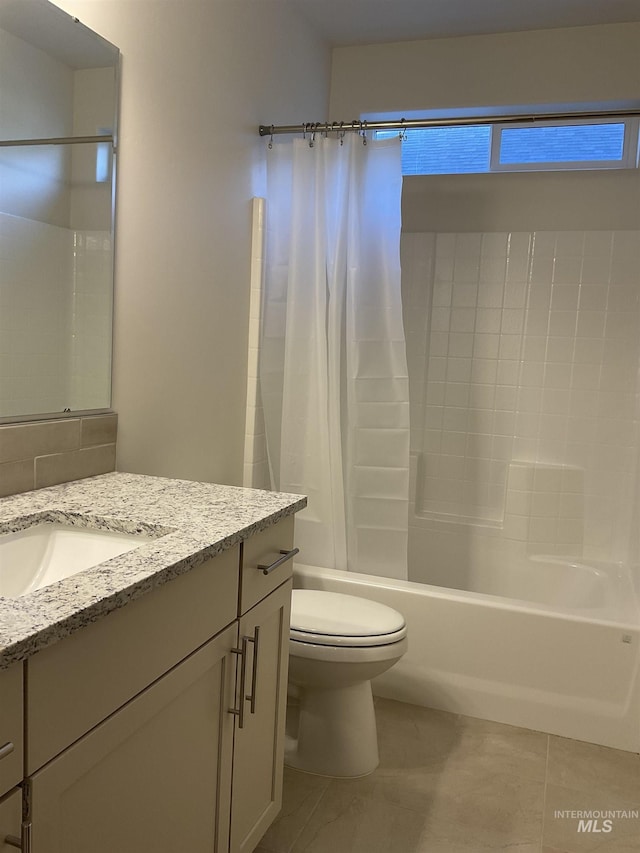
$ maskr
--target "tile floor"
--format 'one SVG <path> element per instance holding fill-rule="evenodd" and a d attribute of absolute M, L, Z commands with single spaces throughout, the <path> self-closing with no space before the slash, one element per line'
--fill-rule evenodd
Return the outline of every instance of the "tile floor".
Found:
<path fill-rule="evenodd" d="M 256 853 L 496 853 L 640 853 L 640 818 L 620 817 L 612 821 L 611 832 L 578 831 L 578 820 L 553 814 L 559 810 L 595 810 L 640 811 L 640 756 L 532 731 L 381 699 L 376 703 L 381 764 L 373 775 L 357 780 L 329 779 L 289 770 L 285 770 L 284 801 L 280 816 L 263 839 Z M 597 828 L 606 829 L 601 819 Z"/>

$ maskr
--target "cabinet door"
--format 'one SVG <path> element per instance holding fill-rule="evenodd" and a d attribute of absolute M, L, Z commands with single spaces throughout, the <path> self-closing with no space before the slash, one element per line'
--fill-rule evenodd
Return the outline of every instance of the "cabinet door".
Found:
<path fill-rule="evenodd" d="M 244 690 L 239 677 L 238 700 L 244 699 L 243 727 L 237 716 L 234 738 L 234 758 L 231 821 L 231 853 L 251 853 L 281 808 L 289 638 L 291 590 L 292 582 L 288 581 L 273 592 L 240 619 L 240 641 L 244 640 L 247 647 Z"/>
<path fill-rule="evenodd" d="M 17 663 L 5 670 L 0 670 L 0 798 L 23 779 L 23 669 L 22 663 Z"/>
<path fill-rule="evenodd" d="M 228 851 L 233 719 L 229 709 L 233 701 L 236 662 L 231 650 L 237 643 L 237 623 L 233 624 L 41 769 L 31 778 L 32 853 L 178 853 L 208 853 Z"/>
<path fill-rule="evenodd" d="M 0 800 L 0 853 L 15 853 L 16 849 L 15 847 L 6 843 L 5 840 L 7 836 L 20 840 L 21 832 L 22 806 L 22 793 L 21 789 L 16 789 L 4 798 Z"/>

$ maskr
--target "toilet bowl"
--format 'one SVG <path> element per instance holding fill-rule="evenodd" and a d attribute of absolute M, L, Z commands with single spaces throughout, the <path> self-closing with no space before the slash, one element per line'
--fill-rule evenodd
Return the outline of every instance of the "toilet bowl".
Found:
<path fill-rule="evenodd" d="M 394 665 L 407 650 L 406 625 L 402 614 L 382 604 L 350 595 L 313 590 L 295 590 L 292 594 L 292 608 L 289 647 L 289 682 L 297 694 L 298 706 L 291 708 L 288 729 L 297 710 L 297 731 L 287 735 L 285 747 L 285 765 L 316 774 L 338 777 L 359 777 L 373 772 L 379 763 L 375 715 L 370 680 Z"/>

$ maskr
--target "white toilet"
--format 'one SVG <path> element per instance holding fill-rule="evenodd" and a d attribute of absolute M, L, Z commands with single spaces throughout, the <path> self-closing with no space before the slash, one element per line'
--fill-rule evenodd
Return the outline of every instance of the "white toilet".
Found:
<path fill-rule="evenodd" d="M 288 736 L 285 748 L 285 765 L 316 774 L 338 777 L 358 777 L 372 772 L 379 763 L 375 716 L 370 680 L 393 666 L 407 650 L 407 629 L 403 616 L 392 608 L 363 598 L 318 590 L 294 589 L 292 596 L 289 671 L 289 683 L 298 689 L 299 715 L 296 737 Z"/>

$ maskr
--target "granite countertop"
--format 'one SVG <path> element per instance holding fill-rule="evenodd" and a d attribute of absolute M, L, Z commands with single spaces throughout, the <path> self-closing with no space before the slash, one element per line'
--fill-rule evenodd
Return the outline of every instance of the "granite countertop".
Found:
<path fill-rule="evenodd" d="M 0 669 L 29 656 L 192 568 L 305 506 L 307 499 L 301 496 L 212 484 L 161 478 L 116 472 L 0 499 L 0 534 L 13 532 L 41 521 L 56 521 L 76 526 L 143 534 L 157 537 L 133 550 L 49 586 L 15 599 L 0 597 Z"/>

